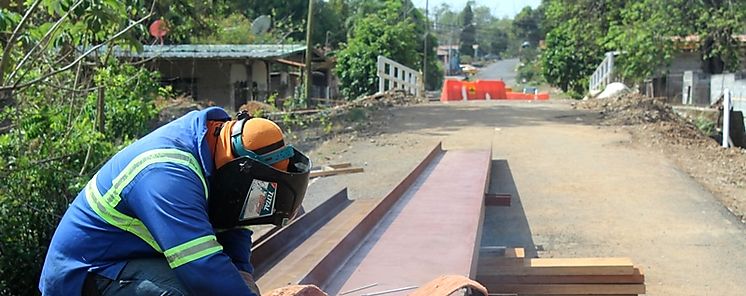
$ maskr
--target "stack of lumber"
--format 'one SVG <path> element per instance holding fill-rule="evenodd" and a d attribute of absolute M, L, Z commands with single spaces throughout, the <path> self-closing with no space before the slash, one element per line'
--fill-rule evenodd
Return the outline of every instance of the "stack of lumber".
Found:
<path fill-rule="evenodd" d="M 644 275 L 639 267 L 635 267 L 629 258 L 524 258 L 524 248 L 484 247 L 480 251 L 477 275 L 477 281 L 483 284 L 491 294 L 524 295 L 636 295 L 645 293 Z"/>

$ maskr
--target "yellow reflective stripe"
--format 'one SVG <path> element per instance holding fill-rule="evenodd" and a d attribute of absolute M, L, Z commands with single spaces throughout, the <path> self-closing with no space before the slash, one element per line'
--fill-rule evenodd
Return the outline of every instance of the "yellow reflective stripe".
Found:
<path fill-rule="evenodd" d="M 195 172 L 202 182 L 206 198 L 208 193 L 208 188 L 200 167 L 196 159 L 189 153 L 176 149 L 155 149 L 143 153 L 134 158 L 120 173 L 118 176 L 113 179 L 111 188 L 104 194 L 104 198 L 107 203 L 112 206 L 116 206 L 121 199 L 121 193 L 124 189 L 135 177 L 140 172 L 148 166 L 155 163 L 168 162 L 184 165 L 188 167 Z"/>
<path fill-rule="evenodd" d="M 222 246 L 217 241 L 216 237 L 213 235 L 208 235 L 206 236 L 200 237 L 187 242 L 169 249 L 164 252 L 165 255 L 169 264 L 172 269 L 209 255 L 213 254 L 222 250 Z"/>
<path fill-rule="evenodd" d="M 174 163 L 184 165 L 193 170 L 201 180 L 206 198 L 208 194 L 208 189 L 206 181 L 202 173 L 201 168 L 194 156 L 187 152 L 176 149 L 155 149 L 143 153 L 134 158 L 112 181 L 112 185 L 110 189 L 102 195 L 96 186 L 97 174 L 90 180 L 86 188 L 86 198 L 93 211 L 108 223 L 116 227 L 129 232 L 137 236 L 147 243 L 157 251 L 162 252 L 152 235 L 141 221 L 137 219 L 126 215 L 116 210 L 116 207 L 121 200 L 121 194 L 125 187 L 144 169 L 148 166 L 155 163 Z"/>
<path fill-rule="evenodd" d="M 111 207 L 103 202 L 103 199 L 95 184 L 96 180 L 95 175 L 92 180 L 90 180 L 86 187 L 86 198 L 89 204 L 96 214 L 110 224 L 125 231 L 129 232 L 139 237 L 158 252 L 162 252 L 161 248 L 158 245 L 151 234 L 140 220 L 133 218 L 122 213 Z"/>

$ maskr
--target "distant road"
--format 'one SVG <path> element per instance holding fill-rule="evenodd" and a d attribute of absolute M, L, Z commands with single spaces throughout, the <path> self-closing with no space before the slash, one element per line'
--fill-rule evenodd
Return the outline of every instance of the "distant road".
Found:
<path fill-rule="evenodd" d="M 517 73 L 514 71 L 520 61 L 516 58 L 511 59 L 500 60 L 481 69 L 476 75 L 478 79 L 501 79 L 505 81 L 506 85 L 511 86 L 516 84 L 516 79 Z"/>

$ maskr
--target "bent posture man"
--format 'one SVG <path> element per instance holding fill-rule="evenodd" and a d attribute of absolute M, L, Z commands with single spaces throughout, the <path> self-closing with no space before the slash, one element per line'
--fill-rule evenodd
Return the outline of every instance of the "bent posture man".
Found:
<path fill-rule="evenodd" d="M 293 216 L 300 205 L 307 187 L 310 162 L 306 156 L 285 143 L 280 128 L 269 120 L 248 117 L 245 113 L 232 120 L 222 108 L 209 108 L 202 111 L 194 111 L 158 129 L 120 151 L 99 170 L 73 202 L 63 217 L 54 235 L 45 261 L 39 286 L 44 295 L 250 295 L 259 294 L 251 276 L 253 269 L 250 263 L 251 231 L 243 226 L 257 224 L 284 224 Z"/>

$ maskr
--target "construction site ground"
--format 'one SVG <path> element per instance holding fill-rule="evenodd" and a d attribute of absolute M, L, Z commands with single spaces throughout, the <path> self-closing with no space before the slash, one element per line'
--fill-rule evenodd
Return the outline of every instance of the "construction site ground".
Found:
<path fill-rule="evenodd" d="M 358 119 L 363 123 L 329 138 L 305 143 L 316 164 L 348 162 L 365 168 L 365 173 L 332 176 L 313 180 L 304 204 L 308 211 L 343 187 L 348 187 L 352 198 L 382 198 L 421 160 L 435 143 L 442 141 L 445 149 L 471 149 L 492 147 L 493 163 L 490 191 L 494 193 L 508 192 L 513 195 L 512 207 L 488 207 L 482 237 L 482 246 L 524 246 L 528 257 L 629 257 L 645 271 L 648 295 L 742 295 L 746 288 L 746 229 L 739 216 L 724 206 L 725 197 L 744 184 L 730 184 L 728 193 L 712 190 L 714 183 L 700 182 L 694 171 L 708 171 L 693 161 L 680 161 L 684 154 L 652 143 L 644 125 L 622 127 L 604 123 L 598 111 L 578 109 L 569 101 L 527 102 L 490 102 L 443 103 L 434 102 L 375 110 Z"/>

